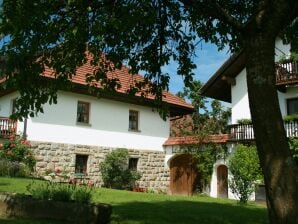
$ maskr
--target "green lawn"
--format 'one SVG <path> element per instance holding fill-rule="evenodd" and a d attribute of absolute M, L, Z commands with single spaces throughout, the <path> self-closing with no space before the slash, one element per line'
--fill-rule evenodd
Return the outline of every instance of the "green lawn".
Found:
<path fill-rule="evenodd" d="M 257 224 L 268 223 L 267 216 L 267 212 L 266 208 L 252 203 L 246 206 L 240 206 L 235 201 L 231 200 L 215 199 L 207 197 L 201 197 L 197 196 L 189 197 L 163 195 L 144 193 L 137 193 L 126 191 L 113 190 L 101 188 L 94 191 L 93 200 L 97 202 L 113 204 L 112 224 L 188 224 L 220 224 L 218 223 L 227 224 Z M 32 181 L 28 179 L 4 178 L 0 178 L 0 192 L 15 192 L 26 193 L 26 186 Z M 0 218 L 0 223 L 17 224 L 25 223 L 40 224 L 50 223 L 57 224 L 60 222 L 46 221 L 21 220 Z"/>

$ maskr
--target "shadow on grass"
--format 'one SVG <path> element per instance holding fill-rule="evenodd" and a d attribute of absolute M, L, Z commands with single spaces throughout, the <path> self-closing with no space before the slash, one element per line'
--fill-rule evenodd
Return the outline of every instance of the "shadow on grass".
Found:
<path fill-rule="evenodd" d="M 113 213 L 112 224 L 120 223 L 139 224 L 206 224 L 241 224 L 265 224 L 269 223 L 267 217 L 267 210 L 264 208 L 259 208 L 252 206 L 245 206 L 229 204 L 214 203 L 183 201 L 167 201 L 163 202 L 136 202 L 124 203 L 116 205 L 113 205 Z"/>
<path fill-rule="evenodd" d="M 0 223 L 3 224 L 69 224 L 65 222 L 61 222 L 52 220 L 35 220 L 23 219 L 17 218 L 19 219 L 14 218 L 10 218 L 8 219 L 0 217 Z"/>

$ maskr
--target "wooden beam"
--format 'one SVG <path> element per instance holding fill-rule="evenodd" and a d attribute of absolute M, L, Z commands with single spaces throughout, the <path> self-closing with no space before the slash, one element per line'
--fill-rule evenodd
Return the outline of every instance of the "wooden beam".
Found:
<path fill-rule="evenodd" d="M 227 83 L 233 86 L 237 85 L 236 84 L 236 79 L 232 77 L 226 76 L 222 76 L 222 80 L 226 81 Z"/>

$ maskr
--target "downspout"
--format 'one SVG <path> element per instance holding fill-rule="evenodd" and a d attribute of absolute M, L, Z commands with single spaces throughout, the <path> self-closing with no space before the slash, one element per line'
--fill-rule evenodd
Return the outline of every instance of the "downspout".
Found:
<path fill-rule="evenodd" d="M 23 133 L 22 137 L 23 139 L 27 139 L 27 118 L 25 118 L 24 121 Z"/>

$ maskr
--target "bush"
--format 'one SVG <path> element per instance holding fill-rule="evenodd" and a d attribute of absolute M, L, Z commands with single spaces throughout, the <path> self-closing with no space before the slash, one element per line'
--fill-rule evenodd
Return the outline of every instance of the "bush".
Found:
<path fill-rule="evenodd" d="M 74 201 L 86 203 L 84 202 L 90 202 L 92 197 L 92 188 L 84 186 L 79 186 L 81 187 L 76 187 L 72 195 L 72 198 Z"/>
<path fill-rule="evenodd" d="M 254 182 L 258 180 L 262 179 L 261 169 L 260 166 L 257 151 L 255 146 L 251 146 L 237 145 L 235 153 L 230 157 L 229 162 L 229 168 L 233 176 L 229 181 L 230 187 L 233 193 L 237 194 L 241 203 L 246 203 L 249 197 L 254 190 Z"/>
<path fill-rule="evenodd" d="M 4 159 L 8 161 L 20 163 L 24 164 L 32 171 L 36 163 L 36 161 L 30 149 L 31 147 L 30 142 L 27 141 L 18 136 L 11 136 L 9 140 L 10 141 L 5 142 L 1 148 L 0 149 L 0 159 Z"/>
<path fill-rule="evenodd" d="M 0 176 L 18 177 L 25 177 L 30 175 L 30 170 L 28 166 L 22 163 L 14 162 L 15 161 L 10 161 L 6 159 L 0 159 Z"/>
<path fill-rule="evenodd" d="M 289 138 L 289 146 L 292 153 L 292 155 L 297 164 L 298 164 L 298 138 L 292 137 L 293 138 Z"/>
<path fill-rule="evenodd" d="M 102 162 L 101 167 L 101 171 L 104 184 L 107 187 L 117 189 L 132 189 L 134 186 L 136 181 L 141 178 L 140 172 L 129 170 L 128 167 L 129 154 L 127 149 L 116 149 L 107 155 L 104 161 Z"/>
<path fill-rule="evenodd" d="M 27 187 L 27 191 L 31 194 L 33 198 L 43 200 L 65 201 L 63 202 L 71 201 L 82 202 L 86 203 L 91 201 L 92 195 L 92 188 L 85 186 L 81 186 L 73 185 L 62 183 L 48 182 L 44 182 L 40 183 L 32 182 Z"/>

